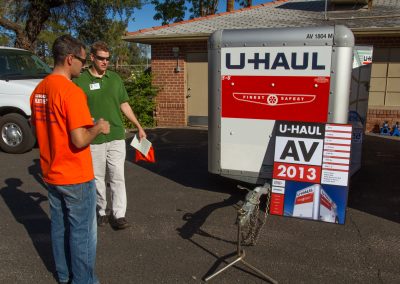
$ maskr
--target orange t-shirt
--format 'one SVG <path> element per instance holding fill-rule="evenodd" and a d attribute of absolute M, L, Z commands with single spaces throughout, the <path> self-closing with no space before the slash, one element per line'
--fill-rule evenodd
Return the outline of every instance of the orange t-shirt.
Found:
<path fill-rule="evenodd" d="M 87 100 L 84 92 L 71 81 L 61 75 L 48 75 L 35 89 L 30 98 L 31 109 L 32 111 L 31 120 L 36 129 L 36 135 L 38 140 L 40 152 L 40 161 L 43 177 L 47 183 L 57 185 L 64 185 L 82 183 L 92 180 L 94 177 L 91 154 L 89 146 L 79 149 L 74 146 L 71 140 L 70 131 L 82 127 L 91 127 L 93 123 L 87 104 Z"/>

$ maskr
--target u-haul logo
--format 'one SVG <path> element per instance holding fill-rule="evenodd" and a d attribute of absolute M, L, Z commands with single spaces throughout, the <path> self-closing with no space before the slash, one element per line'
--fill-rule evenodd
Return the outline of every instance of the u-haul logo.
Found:
<path fill-rule="evenodd" d="M 233 97 L 237 100 L 252 103 L 270 106 L 280 106 L 284 105 L 303 104 L 310 103 L 314 101 L 317 95 L 307 94 L 274 94 L 252 93 L 233 93 Z"/>
<path fill-rule="evenodd" d="M 221 48 L 221 75 L 252 75 L 289 76 L 330 76 L 332 46 L 283 46 L 281 47 L 243 47 Z"/>
<path fill-rule="evenodd" d="M 253 54 L 250 54 L 250 58 L 246 58 L 246 53 L 242 51 L 239 55 L 239 64 L 232 64 L 232 53 L 225 53 L 226 59 L 226 69 L 244 69 L 246 64 L 250 64 L 254 69 L 258 69 L 262 68 L 268 70 L 268 69 L 275 70 L 281 68 L 287 70 L 293 69 L 296 70 L 304 70 L 308 69 L 317 70 L 325 70 L 326 66 L 319 63 L 318 56 L 318 52 L 311 52 L 311 56 L 309 52 L 304 52 L 301 54 L 294 52 L 292 52 L 288 55 L 283 52 L 277 52 L 271 59 L 271 53 L 266 52 L 261 54 L 257 52 Z"/>

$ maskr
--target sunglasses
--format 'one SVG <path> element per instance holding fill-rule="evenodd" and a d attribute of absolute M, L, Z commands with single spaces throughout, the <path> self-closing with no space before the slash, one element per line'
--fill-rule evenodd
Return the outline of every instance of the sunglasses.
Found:
<path fill-rule="evenodd" d="M 83 64 L 81 65 L 85 65 L 86 63 L 86 59 L 84 58 L 82 58 L 78 56 L 72 54 L 73 57 L 78 60 Z"/>
<path fill-rule="evenodd" d="M 110 61 L 110 57 L 104 57 L 96 55 L 94 55 L 95 59 L 97 59 L 99 61 L 105 61 L 103 60 L 107 61 Z"/>

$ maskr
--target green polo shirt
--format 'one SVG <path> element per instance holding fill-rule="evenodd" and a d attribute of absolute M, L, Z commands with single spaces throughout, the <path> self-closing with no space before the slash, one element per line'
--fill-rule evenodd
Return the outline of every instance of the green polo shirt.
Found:
<path fill-rule="evenodd" d="M 110 123 L 110 133 L 106 135 L 102 134 L 98 135 L 92 142 L 92 144 L 100 144 L 116 140 L 125 139 L 125 130 L 123 124 L 123 119 L 120 107 L 122 103 L 127 102 L 129 98 L 122 80 L 118 74 L 112 71 L 107 70 L 105 74 L 101 78 L 93 76 L 87 69 L 79 77 L 74 79 L 74 82 L 84 91 L 87 96 L 89 108 L 92 116 L 96 121 L 101 118 L 102 118 Z"/>

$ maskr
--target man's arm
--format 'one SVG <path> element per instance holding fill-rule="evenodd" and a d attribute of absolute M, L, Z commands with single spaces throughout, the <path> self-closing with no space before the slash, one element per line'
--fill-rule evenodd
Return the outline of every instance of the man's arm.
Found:
<path fill-rule="evenodd" d="M 122 111 L 127 118 L 138 128 L 138 133 L 140 140 L 147 137 L 145 132 L 141 126 L 134 113 L 128 102 L 125 102 L 120 105 L 121 112 Z"/>
<path fill-rule="evenodd" d="M 93 141 L 95 137 L 101 133 L 106 134 L 110 133 L 110 127 L 109 122 L 104 120 L 105 119 L 99 119 L 96 123 L 95 125 L 90 128 L 86 128 L 82 127 L 78 128 L 75 129 L 70 132 L 72 142 L 76 148 L 83 148 L 87 146 Z"/>

